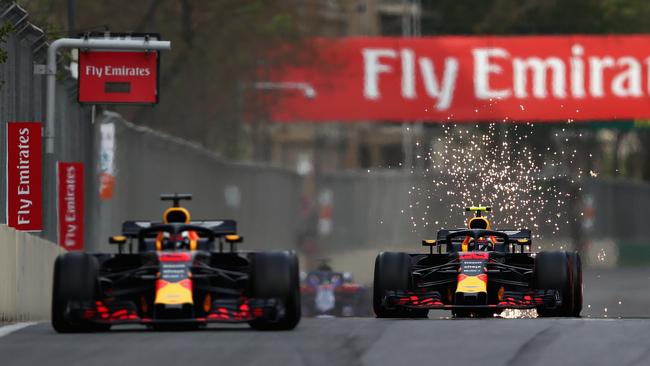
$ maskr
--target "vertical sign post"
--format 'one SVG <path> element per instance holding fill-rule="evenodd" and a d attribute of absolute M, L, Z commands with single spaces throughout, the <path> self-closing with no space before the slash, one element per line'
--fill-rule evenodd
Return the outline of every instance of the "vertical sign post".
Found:
<path fill-rule="evenodd" d="M 84 168 L 83 163 L 75 162 L 58 162 L 57 169 L 58 205 L 58 229 L 59 245 L 69 251 L 81 251 L 84 247 L 83 241 L 84 237 L 84 176 L 83 172 Z"/>
<path fill-rule="evenodd" d="M 7 226 L 23 231 L 39 231 L 43 230 L 42 215 L 42 131 L 40 122 L 8 122 L 7 127 L 7 139 L 6 143 L 7 155 L 7 190 L 6 194 L 7 200 Z"/>

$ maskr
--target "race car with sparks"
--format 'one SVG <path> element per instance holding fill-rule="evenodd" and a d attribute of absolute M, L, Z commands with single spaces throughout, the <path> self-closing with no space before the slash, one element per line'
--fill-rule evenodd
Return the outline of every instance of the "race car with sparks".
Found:
<path fill-rule="evenodd" d="M 368 316 L 370 311 L 370 302 L 366 299 L 368 291 L 365 286 L 354 282 L 351 273 L 334 271 L 329 265 L 325 259 L 315 270 L 301 273 L 302 282 L 301 286 L 302 304 L 303 308 L 302 312 L 303 316 L 334 316 L 339 317 L 362 316 Z"/>
<path fill-rule="evenodd" d="M 161 199 L 174 202 L 164 213 L 162 222 L 138 221 L 125 221 L 122 228 L 122 235 L 111 237 L 110 242 L 118 246 L 118 254 L 71 252 L 60 255 L 55 262 L 52 304 L 52 324 L 55 330 L 62 333 L 108 330 L 112 325 L 129 324 L 143 324 L 155 329 L 197 328 L 213 322 L 248 323 L 252 328 L 262 330 L 291 330 L 297 325 L 301 317 L 298 260 L 293 251 L 247 252 L 236 249 L 242 238 L 238 235 L 236 222 L 232 220 L 214 220 L 190 221 L 190 212 L 179 204 L 181 200 L 192 199 L 190 194 L 161 195 Z"/>
<path fill-rule="evenodd" d="M 532 241 L 530 230 L 493 230 L 489 221 L 482 213 L 491 211 L 490 207 L 471 207 L 466 210 L 476 213 L 468 221 L 466 228 L 438 231 L 436 239 L 422 241 L 422 245 L 429 248 L 429 252 L 424 254 L 393 252 L 382 252 L 376 257 L 374 275 L 373 307 L 377 318 L 426 318 L 430 309 L 442 309 L 451 310 L 454 317 L 490 317 L 506 309 L 536 309 L 539 317 L 579 317 L 582 307 L 582 273 L 580 256 L 576 252 L 559 251 L 535 253 L 531 251 Z"/>

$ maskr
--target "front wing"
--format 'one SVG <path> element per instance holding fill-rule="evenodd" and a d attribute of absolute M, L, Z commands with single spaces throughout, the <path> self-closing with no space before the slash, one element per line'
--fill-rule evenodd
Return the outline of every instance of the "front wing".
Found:
<path fill-rule="evenodd" d="M 383 299 L 384 306 L 389 309 L 400 308 L 423 309 L 441 309 L 445 310 L 462 309 L 530 309 L 539 307 L 556 308 L 562 304 L 561 294 L 556 290 L 536 290 L 524 292 L 507 291 L 503 293 L 502 300 L 495 304 L 480 304 L 464 305 L 452 304 L 443 302 L 441 295 L 438 291 L 422 292 L 398 291 L 387 291 L 386 295 Z"/>
<path fill-rule="evenodd" d="M 199 324 L 216 323 L 243 323 L 258 319 L 272 320 L 281 318 L 284 314 L 285 310 L 284 304 L 279 299 L 268 299 L 242 298 L 240 299 L 229 299 L 215 300 L 210 311 L 205 316 L 190 318 L 173 318 L 166 317 L 162 318 L 140 316 L 135 304 L 130 301 L 97 301 L 93 304 L 69 304 L 67 314 L 71 318 L 92 323 L 116 325 L 125 324 L 139 324 L 148 325 L 152 324 L 195 323 Z"/>

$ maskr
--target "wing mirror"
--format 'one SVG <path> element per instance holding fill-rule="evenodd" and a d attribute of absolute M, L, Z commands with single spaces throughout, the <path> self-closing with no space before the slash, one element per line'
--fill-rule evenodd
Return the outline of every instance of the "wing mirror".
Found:
<path fill-rule="evenodd" d="M 234 234 L 232 235 L 225 235 L 225 240 L 229 243 L 233 244 L 235 243 L 239 243 L 243 242 L 243 237 L 239 235 L 234 235 Z"/>
<path fill-rule="evenodd" d="M 513 246 L 511 246 L 511 251 L 515 253 L 515 246 L 519 246 L 519 249 L 522 254 L 527 246 L 530 251 L 532 240 L 528 238 L 521 238 L 523 239 L 512 240 L 510 241 Z"/>
<path fill-rule="evenodd" d="M 118 236 L 113 236 L 109 237 L 109 242 L 110 244 L 114 244 L 121 245 L 126 243 L 127 239 L 127 237 L 122 235 L 116 235 Z"/>
<path fill-rule="evenodd" d="M 422 240 L 422 246 L 425 246 L 429 247 L 429 253 L 432 254 L 433 254 L 433 248 L 437 245 L 437 241 L 432 239 L 424 239 L 426 240 Z M 439 245 L 438 248 L 438 253 L 442 252 L 441 251 L 441 247 Z"/>

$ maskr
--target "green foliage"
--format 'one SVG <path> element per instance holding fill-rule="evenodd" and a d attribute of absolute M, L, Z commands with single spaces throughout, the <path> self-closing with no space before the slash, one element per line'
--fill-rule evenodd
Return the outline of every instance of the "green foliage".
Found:
<path fill-rule="evenodd" d="M 5 22 L 0 28 L 0 65 L 5 63 L 9 57 L 8 53 L 1 45 L 5 43 L 8 35 L 13 31 L 13 26 L 10 22 Z M 4 86 L 4 81 L 0 79 L 0 87 Z"/>
<path fill-rule="evenodd" d="M 646 0 L 476 0 L 459 1 L 455 0 L 422 0 L 423 8 L 428 16 L 423 22 L 423 33 L 428 34 L 568 34 L 572 33 L 593 34 L 626 33 L 646 33 L 650 31 L 650 23 L 646 21 L 650 15 L 650 3 Z"/>
<path fill-rule="evenodd" d="M 0 44 L 6 43 L 6 39 L 9 34 L 13 31 L 13 27 L 11 23 L 7 22 L 6 22 L 1 26 L 0 27 Z M 0 64 L 2 64 L 6 62 L 8 58 L 8 53 L 4 48 L 0 47 Z"/>
<path fill-rule="evenodd" d="M 266 32 L 273 34 L 289 34 L 295 30 L 295 24 L 294 20 L 292 16 L 288 14 L 278 14 L 270 18 L 265 28 Z"/>

